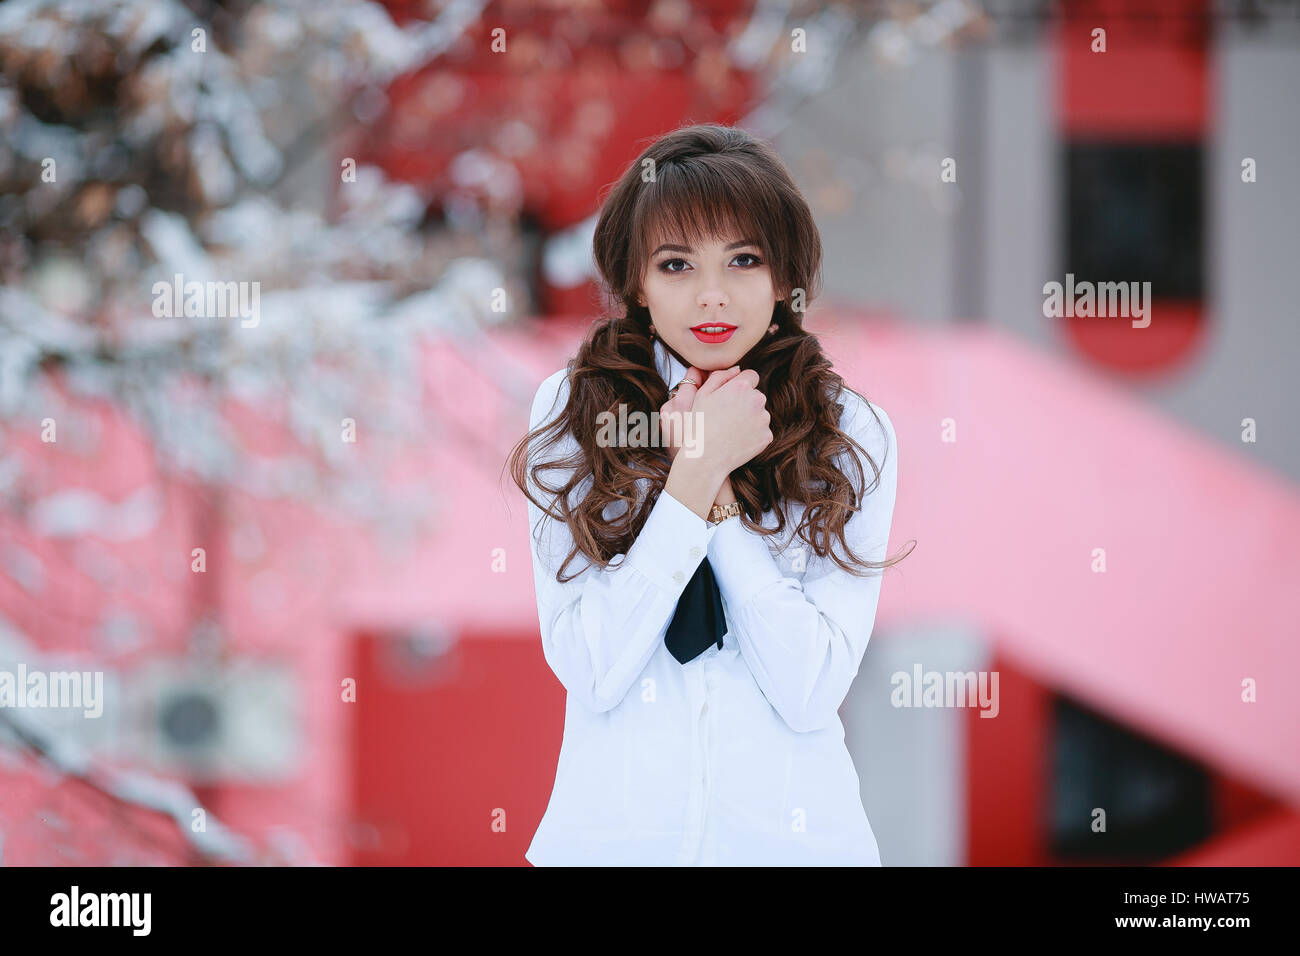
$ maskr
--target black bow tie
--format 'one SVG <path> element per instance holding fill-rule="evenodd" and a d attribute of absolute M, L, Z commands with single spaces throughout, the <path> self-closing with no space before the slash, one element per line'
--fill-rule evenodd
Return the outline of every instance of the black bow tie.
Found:
<path fill-rule="evenodd" d="M 713 643 L 722 650 L 725 622 L 719 587 L 706 556 L 699 565 L 681 595 L 665 636 L 665 643 L 671 653 L 680 663 L 685 664 L 702 653 Z"/>

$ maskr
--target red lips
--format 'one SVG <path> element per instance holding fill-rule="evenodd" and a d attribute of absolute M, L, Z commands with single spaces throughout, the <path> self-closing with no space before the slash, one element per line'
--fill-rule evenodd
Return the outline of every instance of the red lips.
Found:
<path fill-rule="evenodd" d="M 720 323 L 703 323 L 691 329 L 692 332 L 699 341 L 706 344 L 719 344 L 727 341 L 733 334 L 736 328 L 733 324 Z M 707 333 L 700 330 L 709 326 L 724 328 L 723 332 Z"/>

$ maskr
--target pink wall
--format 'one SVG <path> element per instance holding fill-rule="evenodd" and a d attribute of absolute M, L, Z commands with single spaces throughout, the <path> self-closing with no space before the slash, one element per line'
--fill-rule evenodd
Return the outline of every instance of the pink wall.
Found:
<path fill-rule="evenodd" d="M 955 616 L 998 636 L 998 653 L 1023 671 L 1292 804 L 1300 803 L 1300 702 L 1278 679 L 1300 666 L 1288 584 L 1300 571 L 1300 497 L 1292 483 L 1251 462 L 1250 447 L 1226 448 L 1179 426 L 1127 391 L 982 326 L 932 332 L 882 319 L 810 320 L 847 382 L 888 411 L 900 440 L 900 485 L 890 553 L 916 538 L 917 550 L 887 577 L 879 622 Z M 222 541 L 222 611 L 233 654 L 290 660 L 299 680 L 304 747 L 290 784 L 219 788 L 216 812 L 241 831 L 259 835 L 281 825 L 302 832 L 315 856 L 333 863 L 346 858 L 350 706 L 338 700 L 352 636 L 432 622 L 452 629 L 537 640 L 524 499 L 501 471 L 506 454 L 526 425 L 528 403 L 542 378 L 565 365 L 586 323 L 497 332 L 471 351 L 448 344 L 429 350 L 425 404 L 429 415 L 461 422 L 437 448 L 408 447 L 390 477 L 434 498 L 439 526 L 409 554 L 392 555 L 342 518 L 287 504 L 228 497 L 227 514 L 255 517 L 267 539 L 264 556 L 245 564 Z M 31 595 L 11 577 L 0 577 L 0 612 L 45 651 L 79 652 L 102 666 L 127 672 L 147 658 L 182 651 L 191 608 L 194 490 L 172 485 L 156 532 L 141 541 L 96 543 L 123 564 L 121 578 L 107 587 L 73 570 L 70 544 L 34 540 L 9 513 L 0 517 L 3 536 L 44 558 L 45 591 Z M 72 451 L 76 422 L 61 423 L 59 447 L 40 445 L 33 422 L 10 423 L 2 437 L 40 471 L 39 492 L 81 487 L 118 501 L 154 476 L 146 444 L 112 409 L 83 404 L 103 425 L 99 446 L 85 458 Z M 52 836 L 34 821 L 51 790 L 38 774 L 0 765 L 0 826 L 6 834 L 5 863 L 41 862 Z M 131 610 L 147 623 L 141 646 L 110 655 L 96 648 L 92 623 L 107 608 Z M 1240 702 L 1242 679 L 1258 681 L 1258 703 Z M 1106 549 L 1107 573 L 1091 572 L 1092 548 Z M 957 442 L 941 442 L 942 422 L 955 421 Z M 505 548 L 505 573 L 492 570 L 493 548 Z"/>

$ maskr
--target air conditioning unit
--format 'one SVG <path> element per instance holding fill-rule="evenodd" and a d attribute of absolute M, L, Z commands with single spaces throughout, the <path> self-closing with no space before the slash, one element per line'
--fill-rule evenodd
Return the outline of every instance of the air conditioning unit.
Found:
<path fill-rule="evenodd" d="M 297 680 L 290 665 L 249 659 L 208 663 L 185 658 L 149 661 L 123 677 L 126 737 L 123 756 L 140 762 L 161 773 L 176 773 L 195 783 L 233 782 L 267 784 L 293 778 L 299 771 L 304 740 Z"/>

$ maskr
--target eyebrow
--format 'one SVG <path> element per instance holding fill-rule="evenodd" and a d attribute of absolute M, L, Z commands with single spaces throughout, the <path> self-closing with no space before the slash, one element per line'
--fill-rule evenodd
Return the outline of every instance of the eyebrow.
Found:
<path fill-rule="evenodd" d="M 651 254 L 652 256 L 665 251 L 681 252 L 690 254 L 695 251 L 692 247 L 675 244 L 662 244 Z M 759 246 L 759 243 L 750 239 L 745 239 L 728 244 L 723 251 L 728 251 L 750 245 Z"/>

